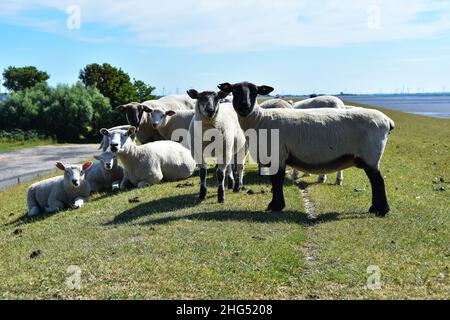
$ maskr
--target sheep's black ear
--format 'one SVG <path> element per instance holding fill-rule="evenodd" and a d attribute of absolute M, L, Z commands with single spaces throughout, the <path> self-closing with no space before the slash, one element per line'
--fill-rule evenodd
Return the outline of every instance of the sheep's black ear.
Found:
<path fill-rule="evenodd" d="M 218 87 L 221 91 L 229 93 L 231 93 L 233 88 L 232 89 L 232 85 L 229 83 L 221 83 L 223 84 L 219 84 Z"/>
<path fill-rule="evenodd" d="M 219 100 L 220 99 L 223 99 L 227 97 L 230 93 L 231 92 L 225 92 L 221 90 L 220 90 L 217 95 L 218 95 Z"/>
<path fill-rule="evenodd" d="M 176 112 L 172 110 L 170 110 L 165 113 L 167 116 L 172 116 L 176 114 Z"/>
<path fill-rule="evenodd" d="M 193 99 L 197 99 L 198 95 L 198 91 L 194 89 L 191 89 L 187 91 L 187 94 Z"/>
<path fill-rule="evenodd" d="M 273 91 L 274 91 L 274 88 L 273 88 L 269 86 L 263 85 L 264 86 L 260 86 L 256 87 L 258 88 L 258 94 L 261 95 L 267 95 Z"/>
<path fill-rule="evenodd" d="M 109 134 L 109 133 L 108 129 L 104 128 L 102 128 L 101 130 L 100 128 L 100 133 L 105 136 L 108 136 Z"/>
<path fill-rule="evenodd" d="M 101 156 L 97 155 L 94 155 L 94 159 L 99 160 L 101 160 Z"/>
<path fill-rule="evenodd" d="M 121 112 L 125 112 L 126 111 L 126 107 L 123 105 L 119 105 L 121 106 L 116 107 L 116 111 Z"/>

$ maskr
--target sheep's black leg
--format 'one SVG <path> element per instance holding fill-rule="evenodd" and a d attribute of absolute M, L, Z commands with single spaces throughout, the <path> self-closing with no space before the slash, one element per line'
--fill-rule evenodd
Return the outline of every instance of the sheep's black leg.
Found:
<path fill-rule="evenodd" d="M 390 209 L 388 203 L 386 195 L 385 186 L 384 180 L 379 170 L 366 166 L 364 170 L 370 181 L 372 190 L 372 205 L 369 210 L 369 212 L 374 213 L 380 216 L 384 216 L 388 213 Z"/>
<path fill-rule="evenodd" d="M 207 192 L 206 183 L 207 170 L 206 166 L 204 167 L 200 167 L 200 187 L 199 200 L 201 201 L 205 200 Z"/>
<path fill-rule="evenodd" d="M 217 169 L 216 173 L 218 185 L 218 202 L 220 203 L 224 203 L 224 185 L 225 175 L 223 170 L 219 168 L 220 169 Z"/>
<path fill-rule="evenodd" d="M 230 163 L 227 167 L 226 171 L 227 181 L 227 188 L 229 189 L 233 189 L 235 185 L 235 181 L 233 175 L 233 165 L 231 164 Z"/>
<path fill-rule="evenodd" d="M 283 191 L 283 187 L 285 175 L 285 167 L 280 167 L 277 173 L 276 174 L 271 176 L 272 186 L 272 200 L 269 205 L 267 209 L 274 211 L 281 211 L 285 208 L 285 203 Z"/>

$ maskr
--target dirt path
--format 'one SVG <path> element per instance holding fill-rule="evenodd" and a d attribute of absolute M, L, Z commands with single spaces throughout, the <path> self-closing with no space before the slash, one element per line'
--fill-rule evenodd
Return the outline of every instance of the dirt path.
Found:
<path fill-rule="evenodd" d="M 23 182 L 36 176 L 40 173 L 50 172 L 54 170 L 56 161 L 60 161 L 68 163 L 79 163 L 99 153 L 97 144 L 68 145 L 44 146 L 30 148 L 25 148 L 12 151 L 0 152 L 0 190 L 11 185 L 17 184 L 19 178 Z"/>

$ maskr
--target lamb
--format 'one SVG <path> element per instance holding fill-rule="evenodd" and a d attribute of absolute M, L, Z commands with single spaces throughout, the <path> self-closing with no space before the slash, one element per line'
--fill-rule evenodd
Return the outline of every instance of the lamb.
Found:
<path fill-rule="evenodd" d="M 336 97 L 332 96 L 313 96 L 313 97 L 298 102 L 294 104 L 294 108 L 299 109 L 309 109 L 328 108 L 347 109 L 350 107 L 345 106 L 342 100 Z M 343 170 L 339 170 L 337 174 L 335 185 L 343 185 Z M 318 179 L 318 183 L 325 183 L 327 180 L 327 174 L 321 174 Z M 291 177 L 295 180 L 300 176 L 298 170 L 294 169 Z M 310 173 L 305 173 L 304 176 L 310 176 Z"/>
<path fill-rule="evenodd" d="M 270 99 L 261 103 L 260 107 L 265 109 L 282 108 L 286 108 L 290 109 L 294 107 L 288 102 L 284 100 L 280 99 Z"/>
<path fill-rule="evenodd" d="M 172 141 L 157 141 L 141 145 L 136 145 L 135 138 L 136 128 L 130 125 L 127 129 L 123 128 L 119 129 L 108 129 L 104 128 L 99 131 L 108 139 L 108 144 L 111 151 L 117 155 L 124 167 L 124 174 L 120 186 L 120 190 L 124 190 L 132 185 L 141 188 L 161 182 L 163 179 L 167 181 L 174 181 L 187 178 L 193 174 L 196 164 L 192 158 L 189 150 L 185 148 L 180 144 Z"/>
<path fill-rule="evenodd" d="M 91 189 L 89 184 L 84 177 L 84 173 L 92 166 L 92 162 L 87 162 L 82 165 L 65 165 L 61 162 L 57 162 L 56 167 L 64 172 L 64 176 L 59 176 L 44 180 L 33 184 L 28 188 L 27 195 L 27 200 L 28 216 L 34 216 L 38 215 L 42 212 L 53 213 L 69 207 L 75 208 L 80 208 L 83 204 L 89 200 Z"/>
<path fill-rule="evenodd" d="M 224 83 L 218 86 L 223 92 L 234 92 L 233 106 L 238 116 L 240 125 L 244 130 L 253 129 L 257 131 L 279 129 L 279 149 L 278 158 L 272 158 L 270 163 L 276 167 L 276 173 L 271 176 L 272 184 L 272 200 L 267 208 L 273 211 L 281 211 L 285 206 L 283 191 L 286 164 L 302 170 L 321 174 L 343 169 L 354 166 L 363 169 L 368 177 L 372 188 L 372 205 L 368 211 L 384 217 L 390 211 L 386 195 L 384 180 L 379 168 L 380 162 L 389 134 L 394 127 L 394 122 L 382 112 L 375 110 L 360 108 L 350 110 L 346 109 L 295 110 L 287 109 L 261 109 L 256 101 L 257 94 L 266 95 L 273 91 L 273 87 L 265 86 L 259 86 L 246 82 L 234 84 Z M 254 159 L 258 159 L 258 154 L 254 155 L 255 151 L 251 146 L 250 150 Z M 269 144 L 268 148 L 273 149 L 278 146 Z"/>
<path fill-rule="evenodd" d="M 190 146 L 191 152 L 194 158 L 200 165 L 200 185 L 199 201 L 205 200 L 207 194 L 206 181 L 207 167 L 205 158 L 208 156 L 214 156 L 217 161 L 217 166 L 216 175 L 218 183 L 218 203 L 224 203 L 224 184 L 225 174 L 227 174 L 228 182 L 228 188 L 233 188 L 233 192 L 238 192 L 242 189 L 245 159 L 248 153 L 245 135 L 239 125 L 237 116 L 230 103 L 219 104 L 219 101 L 227 96 L 228 93 L 207 91 L 199 93 L 194 88 L 187 92 L 190 97 L 197 100 L 195 108 L 195 113 L 189 128 L 190 142 Z M 204 140 L 209 134 L 215 138 L 214 142 L 217 144 L 217 148 L 213 149 L 214 154 L 207 154 L 206 150 L 210 148 L 209 143 Z M 232 177 L 232 163 L 233 161 L 236 169 L 235 179 Z"/>
<path fill-rule="evenodd" d="M 89 183 L 91 187 L 91 192 L 98 192 L 115 191 L 119 190 L 120 183 L 123 178 L 123 168 L 118 164 L 117 157 L 112 151 L 106 151 L 101 154 L 93 157 L 99 162 L 95 162 L 90 169 L 86 171 L 85 178 Z"/>
<path fill-rule="evenodd" d="M 126 113 L 126 117 L 129 124 L 137 128 L 136 136 L 141 143 L 145 143 L 157 141 L 164 139 L 152 125 L 152 114 L 143 112 L 145 106 L 153 109 L 172 110 L 193 109 L 193 102 L 189 97 L 181 96 L 166 96 L 156 100 L 149 100 L 141 103 L 135 102 L 131 102 L 125 105 L 118 106 L 116 110 L 120 112 Z"/>

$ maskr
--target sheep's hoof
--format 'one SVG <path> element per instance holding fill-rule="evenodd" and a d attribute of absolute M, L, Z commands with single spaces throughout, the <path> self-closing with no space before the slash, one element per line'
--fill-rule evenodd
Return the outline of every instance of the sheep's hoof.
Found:
<path fill-rule="evenodd" d="M 343 186 L 343 181 L 341 180 L 336 180 L 335 184 L 338 186 Z"/>
<path fill-rule="evenodd" d="M 319 177 L 318 182 L 319 184 L 323 184 L 327 182 L 326 181 L 327 179 L 323 177 Z"/>
<path fill-rule="evenodd" d="M 235 187 L 235 183 L 234 180 L 230 179 L 228 179 L 227 189 L 228 188 L 230 190 L 234 188 Z"/>
<path fill-rule="evenodd" d="M 242 189 L 243 191 L 243 186 L 237 186 L 237 185 L 233 188 L 233 192 L 235 193 L 239 193 Z"/>
<path fill-rule="evenodd" d="M 369 210 L 369 212 L 375 214 L 376 216 L 385 217 L 390 210 L 389 206 L 387 206 L 380 208 L 374 205 L 372 205 Z"/>
<path fill-rule="evenodd" d="M 31 217 L 33 217 L 39 215 L 40 211 L 39 208 L 35 207 L 34 207 L 28 212 L 28 216 Z"/>
<path fill-rule="evenodd" d="M 281 212 L 285 207 L 285 204 L 283 203 L 279 204 L 271 202 L 268 206 L 267 211 L 277 212 Z"/>

